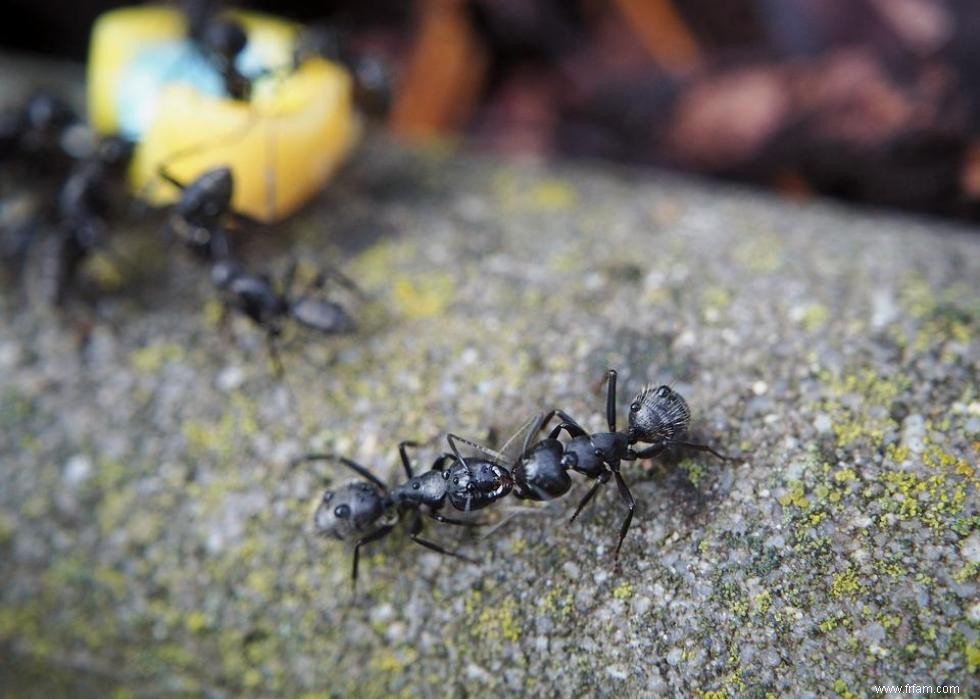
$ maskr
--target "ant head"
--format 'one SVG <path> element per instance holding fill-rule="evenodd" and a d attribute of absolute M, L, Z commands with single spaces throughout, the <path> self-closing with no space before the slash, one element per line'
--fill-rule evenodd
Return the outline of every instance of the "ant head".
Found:
<path fill-rule="evenodd" d="M 109 136 L 102 139 L 98 144 L 96 154 L 99 161 L 104 164 L 112 168 L 122 169 L 128 164 L 134 151 L 135 144 L 129 140 L 116 136 Z"/>
<path fill-rule="evenodd" d="M 176 207 L 177 213 L 189 221 L 206 227 L 216 221 L 230 210 L 234 186 L 233 174 L 229 167 L 220 167 L 207 171 L 186 187 Z"/>
<path fill-rule="evenodd" d="M 237 22 L 224 18 L 213 18 L 204 29 L 203 42 L 207 49 L 228 62 L 232 62 L 246 46 L 248 38 L 244 28 Z"/>
<path fill-rule="evenodd" d="M 231 283 L 241 272 L 240 266 L 231 261 L 218 261 L 212 268 L 211 273 L 212 283 L 220 289 L 227 288 Z"/>
<path fill-rule="evenodd" d="M 27 104 L 26 111 L 27 121 L 31 128 L 41 132 L 48 132 L 63 128 L 75 120 L 75 114 L 68 104 L 55 96 L 45 93 L 40 93 L 31 98 Z"/>
<path fill-rule="evenodd" d="M 75 243 L 83 249 L 88 250 L 94 249 L 102 245 L 106 237 L 105 224 L 100 220 L 96 218 L 88 218 L 74 226 L 72 232 Z"/>
<path fill-rule="evenodd" d="M 299 63 L 311 56 L 320 56 L 336 63 L 343 63 L 347 56 L 348 49 L 344 34 L 334 26 L 321 23 L 314 23 L 303 30 L 296 41 L 294 49 L 295 61 Z"/>
<path fill-rule="evenodd" d="M 339 540 L 347 540 L 370 531 L 372 527 L 385 513 L 385 497 L 373 484 L 362 481 L 356 481 L 343 486 L 334 491 L 326 490 L 314 515 L 314 525 L 317 535 L 333 537 Z"/>
<path fill-rule="evenodd" d="M 638 442 L 650 443 L 669 442 L 686 432 L 690 421 L 690 410 L 684 398 L 668 386 L 662 385 L 656 388 L 647 387 L 635 397 L 630 406 L 629 419 L 629 439 L 631 444 Z"/>

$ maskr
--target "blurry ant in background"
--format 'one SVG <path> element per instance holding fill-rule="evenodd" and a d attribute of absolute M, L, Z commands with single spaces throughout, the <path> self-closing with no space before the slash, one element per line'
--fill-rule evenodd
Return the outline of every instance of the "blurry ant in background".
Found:
<path fill-rule="evenodd" d="M 244 75 L 235 64 L 247 45 L 248 41 L 247 33 L 240 23 L 219 13 L 220 3 L 209 0 L 185 0 L 180 4 L 187 19 L 189 37 L 193 44 L 221 75 L 227 95 L 234 100 L 248 101 L 251 96 L 252 80 Z"/>
<path fill-rule="evenodd" d="M 94 137 L 77 114 L 67 102 L 49 93 L 41 92 L 29 98 L 21 107 L 5 110 L 0 116 L 0 162 L 15 162 L 42 176 L 63 176 L 74 162 L 91 154 Z"/>
<path fill-rule="evenodd" d="M 30 98 L 23 107 L 4 113 L 0 120 L 0 153 L 5 161 L 11 161 L 26 168 L 28 177 L 39 174 L 40 179 L 31 183 L 30 191 L 3 203 L 4 212 L 0 219 L 0 254 L 12 276 L 19 284 L 24 278 L 25 268 L 32 248 L 41 245 L 39 263 L 40 292 L 46 302 L 60 306 L 65 300 L 68 289 L 74 285 L 83 262 L 94 250 L 105 246 L 106 223 L 115 202 L 124 198 L 123 175 L 132 153 L 132 144 L 120 138 L 110 137 L 99 140 L 64 100 L 42 92 Z"/>
<path fill-rule="evenodd" d="M 67 291 L 75 281 L 81 264 L 95 249 L 104 249 L 106 245 L 107 221 L 114 202 L 124 196 L 123 175 L 133 152 L 133 144 L 119 137 L 106 137 L 99 142 L 93 155 L 75 165 L 58 193 L 57 208 L 50 235 L 41 260 L 41 275 L 44 285 L 46 300 L 56 305 L 63 304 Z"/>
<path fill-rule="evenodd" d="M 320 57 L 343 66 L 350 72 L 352 78 L 354 103 L 364 113 L 373 118 L 380 118 L 386 116 L 391 105 L 394 79 L 390 62 L 376 50 L 365 50 L 355 51 L 352 46 L 350 29 L 342 27 L 341 23 L 318 21 L 306 27 L 297 38 L 293 54 L 293 67 L 297 68 L 310 57 Z"/>
<path fill-rule="evenodd" d="M 334 279 L 343 286 L 359 294 L 353 282 L 336 270 L 320 271 L 302 291 L 295 293 L 295 280 L 298 263 L 292 263 L 282 281 L 278 282 L 268 275 L 247 272 L 241 265 L 230 260 L 217 262 L 212 269 L 212 281 L 220 293 L 224 309 L 242 314 L 264 331 L 268 350 L 278 375 L 284 375 L 284 368 L 277 347 L 277 342 L 282 333 L 284 321 L 292 320 L 301 326 L 325 334 L 352 333 L 356 328 L 355 322 L 343 306 L 319 295 L 329 279 Z"/>

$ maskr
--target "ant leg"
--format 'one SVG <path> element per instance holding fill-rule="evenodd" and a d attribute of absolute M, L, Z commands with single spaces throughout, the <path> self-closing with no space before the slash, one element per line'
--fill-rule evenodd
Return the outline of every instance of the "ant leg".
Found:
<path fill-rule="evenodd" d="M 430 470 L 439 471 L 444 471 L 446 462 L 451 462 L 456 460 L 456 458 L 453 454 L 447 453 L 443 453 L 442 455 L 436 458 Z"/>
<path fill-rule="evenodd" d="M 413 478 L 413 473 L 407 451 L 408 447 L 416 448 L 420 445 L 413 441 L 406 440 L 399 443 L 398 448 L 403 466 L 409 479 Z"/>
<path fill-rule="evenodd" d="M 709 446 L 700 444 L 685 442 L 680 442 L 679 445 L 685 447 L 696 450 L 710 453 L 720 459 L 727 461 L 732 461 L 736 458 L 719 453 Z"/>
<path fill-rule="evenodd" d="M 601 476 L 597 479 L 595 483 L 583 499 L 582 499 L 577 507 L 575 512 L 569 521 L 569 523 L 574 522 L 584 508 L 593 498 L 600 487 L 608 481 L 608 473 L 604 472 Z"/>
<path fill-rule="evenodd" d="M 625 481 L 619 472 L 618 465 L 613 469 L 613 473 L 620 495 L 628 507 L 628 514 L 624 520 L 620 530 L 618 543 L 614 555 L 614 559 L 618 559 L 621 547 L 626 534 L 628 532 L 635 509 L 635 501 Z"/>
<path fill-rule="evenodd" d="M 352 589 L 356 591 L 356 585 L 358 573 L 359 553 L 360 547 L 365 544 L 381 539 L 393 530 L 394 525 L 387 525 L 364 537 L 358 540 L 354 546 L 352 572 Z"/>
<path fill-rule="evenodd" d="M 606 408 L 608 427 L 610 432 L 616 432 L 616 400 L 617 372 L 613 369 L 609 369 L 606 374 L 608 382 L 607 395 L 607 403 Z"/>
<path fill-rule="evenodd" d="M 482 520 L 460 520 L 446 517 L 435 512 L 429 512 L 428 516 L 438 522 L 461 526 L 471 526 L 475 527 L 488 525 L 490 523 Z"/>
<path fill-rule="evenodd" d="M 291 465 L 292 469 L 300 463 L 307 461 L 336 461 L 351 469 L 356 473 L 379 487 L 382 491 L 387 492 L 387 487 L 378 477 L 373 474 L 366 468 L 348 458 L 328 453 L 310 453 L 294 460 Z"/>
<path fill-rule="evenodd" d="M 654 458 L 667 449 L 668 444 L 657 444 L 641 450 L 632 452 L 627 460 L 646 459 L 650 459 Z"/>
<path fill-rule="evenodd" d="M 284 365 L 282 361 L 281 356 L 276 345 L 276 341 L 273 333 L 267 331 L 266 340 L 267 348 L 271 359 L 273 363 L 273 367 L 276 377 L 282 379 L 285 375 Z"/>
<path fill-rule="evenodd" d="M 422 530 L 422 522 L 420 514 L 416 514 L 409 532 L 409 536 L 415 543 L 444 555 L 448 555 L 473 564 L 480 564 L 479 560 L 470 558 L 456 552 L 450 551 L 437 544 L 420 538 L 419 535 Z"/>
<path fill-rule="evenodd" d="M 555 413 L 563 422 L 551 432 L 551 438 L 556 438 L 563 428 L 572 438 L 589 435 L 575 420 L 562 410 L 556 410 Z"/>
<path fill-rule="evenodd" d="M 450 446 L 453 456 L 466 467 L 466 463 L 461 455 L 456 445 L 456 441 L 463 442 L 469 444 L 468 441 L 450 432 L 447 436 L 447 440 Z"/>
<path fill-rule="evenodd" d="M 298 261 L 294 257 L 290 263 L 285 275 L 283 278 L 282 289 L 283 293 L 287 296 L 291 296 L 292 287 L 294 282 L 296 273 L 298 268 Z"/>
<path fill-rule="evenodd" d="M 160 178 L 181 190 L 186 189 L 187 185 L 180 182 L 177 178 L 173 176 L 167 168 L 166 164 L 161 163 L 158 167 L 157 173 Z"/>
<path fill-rule="evenodd" d="M 327 278 L 332 279 L 349 291 L 363 300 L 365 297 L 365 292 L 349 277 L 342 272 L 336 267 L 332 265 L 328 265 L 324 267 L 322 274 Z"/>
<path fill-rule="evenodd" d="M 554 416 L 554 410 L 546 414 L 539 414 L 537 418 L 533 421 L 524 438 L 520 454 L 522 459 L 526 455 L 532 440 L 544 429 L 546 425 Z"/>

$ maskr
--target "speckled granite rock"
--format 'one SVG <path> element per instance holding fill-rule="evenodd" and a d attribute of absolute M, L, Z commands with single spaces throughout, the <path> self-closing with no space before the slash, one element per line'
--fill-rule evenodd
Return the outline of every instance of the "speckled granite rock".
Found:
<path fill-rule="evenodd" d="M 180 257 L 121 299 L 104 302 L 87 349 L 79 354 L 72 320 L 4 299 L 0 341 L 0 681 L 20 694 L 235 696 L 541 695 L 864 696 L 878 683 L 957 684 L 969 695 L 980 663 L 976 473 L 980 408 L 976 377 L 980 237 L 947 224 L 862 212 L 830 204 L 794 205 L 738 190 L 600 169 L 507 165 L 438 153 L 412 155 L 380 142 L 360 154 L 313 211 L 248 249 L 251 263 L 283 267 L 292 252 L 341 264 L 368 291 L 359 335 L 325 340 L 297 333 L 286 342 L 287 384 L 273 378 L 259 333 L 238 323 L 229 338 L 216 328 L 206 275 Z M 349 588 L 350 549 L 312 535 L 311 517 L 325 477 L 347 481 L 347 473 L 288 467 L 291 458 L 313 447 L 338 450 L 395 480 L 399 439 L 430 439 L 420 458 L 429 462 L 446 430 L 482 438 L 492 425 L 504 434 L 539 409 L 558 404 L 598 430 L 604 403 L 596 385 L 607 365 L 621 369 L 621 413 L 644 382 L 671 382 L 693 405 L 695 435 L 743 457 L 734 465 L 686 452 L 625 468 L 639 507 L 616 572 L 609 559 L 624 509 L 610 486 L 580 522 L 566 524 L 584 484 L 563 500 L 513 517 L 483 539 L 432 524 L 429 536 L 484 558 L 478 567 L 428 553 L 399 534 L 366 549 L 357 596 Z"/>

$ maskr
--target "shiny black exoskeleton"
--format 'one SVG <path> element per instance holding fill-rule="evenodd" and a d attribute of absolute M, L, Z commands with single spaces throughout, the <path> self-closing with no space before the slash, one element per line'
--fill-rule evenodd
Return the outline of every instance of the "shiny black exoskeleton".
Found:
<path fill-rule="evenodd" d="M 203 261 L 212 262 L 228 259 L 231 255 L 229 235 L 228 231 L 253 222 L 231 209 L 234 190 L 234 177 L 229 167 L 218 167 L 205 172 L 189 184 L 184 184 L 174 177 L 163 167 L 160 171 L 160 177 L 181 190 L 180 198 L 172 208 L 167 218 L 166 232 Z"/>
<path fill-rule="evenodd" d="M 71 287 L 84 260 L 95 250 L 104 246 L 106 241 L 106 223 L 115 203 L 124 197 L 123 173 L 132 153 L 132 144 L 118 137 L 107 137 L 99 142 L 89 156 L 75 162 L 50 203 L 36 208 L 31 215 L 8 224 L 4 221 L 2 233 L 2 254 L 7 267 L 16 268 L 16 278 L 23 278 L 23 268 L 32 249 L 40 245 L 39 274 L 41 292 L 47 302 L 58 305 L 64 301 L 67 291 Z"/>
<path fill-rule="evenodd" d="M 351 469 L 366 480 L 352 482 L 325 492 L 313 518 L 316 534 L 355 543 L 351 582 L 356 585 L 360 546 L 382 538 L 393 530 L 401 514 L 412 513 L 408 536 L 415 542 L 431 550 L 472 563 L 476 561 L 420 537 L 423 526 L 423 515 L 442 523 L 472 527 L 478 523 L 446 517 L 439 512 L 448 504 L 461 511 L 479 509 L 506 495 L 510 488 L 509 472 L 479 459 L 462 460 L 451 437 L 454 453 L 444 453 L 435 460 L 431 469 L 416 476 L 413 472 L 406 448 L 418 446 L 413 442 L 402 442 L 399 446 L 400 459 L 407 477 L 405 482 L 391 489 L 366 468 L 348 459 L 327 454 L 309 454 L 300 461 L 323 460 L 336 461 Z"/>
<path fill-rule="evenodd" d="M 353 80 L 353 99 L 359 109 L 370 116 L 380 118 L 387 114 L 391 106 L 394 80 L 390 63 L 375 51 L 355 51 L 349 40 L 350 30 L 339 26 L 335 23 L 317 22 L 305 28 L 298 37 L 293 52 L 293 63 L 295 69 L 310 57 L 318 56 L 342 65 L 348 69 Z"/>
<path fill-rule="evenodd" d="M 38 174 L 63 176 L 74 160 L 88 156 L 94 139 L 70 105 L 62 99 L 47 93 L 38 93 L 30 98 L 23 106 L 0 114 L 0 161 L 16 159 L 25 163 Z"/>
<path fill-rule="evenodd" d="M 54 304 L 61 304 L 83 261 L 95 250 L 106 245 L 106 224 L 113 202 L 122 196 L 122 177 L 132 155 L 134 144 L 117 137 L 107 137 L 100 142 L 93 157 L 77 163 L 62 186 L 58 194 L 55 224 L 43 257 L 41 274 L 45 281 L 47 299 Z"/>
<path fill-rule="evenodd" d="M 596 481 L 579 504 L 573 516 L 573 522 L 602 485 L 614 478 L 621 497 L 627 506 L 628 512 L 622 524 L 615 553 L 617 558 L 635 510 L 635 501 L 620 471 L 621 462 L 655 457 L 671 446 L 683 446 L 709 452 L 722 459 L 728 458 L 707 446 L 683 441 L 690 422 L 690 411 L 682 396 L 667 386 L 644 389 L 631 403 L 627 430 L 619 431 L 616 427 L 616 393 L 617 373 L 611 369 L 606 373 L 608 382 L 606 408 L 608 432 L 589 433 L 563 411 L 556 410 L 541 417 L 535 429 L 529 433 L 519 460 L 512 467 L 516 496 L 523 499 L 548 500 L 562 496 L 572 487 L 568 471 L 574 471 Z M 544 440 L 530 444 L 532 434 L 544 429 L 556 414 L 562 420 Z M 565 444 L 557 439 L 563 430 L 570 438 Z M 652 445 L 637 451 L 632 447 L 639 442 Z"/>
<path fill-rule="evenodd" d="M 351 289 L 355 289 L 352 282 L 335 270 L 321 271 L 300 294 L 294 295 L 294 282 L 297 264 L 291 265 L 281 285 L 277 285 L 268 275 L 248 273 L 237 263 L 230 260 L 216 262 L 212 269 L 212 280 L 221 294 L 225 308 L 243 314 L 266 332 L 270 353 L 277 365 L 278 372 L 282 374 L 282 366 L 274 342 L 281 334 L 283 321 L 292 320 L 304 327 L 326 334 L 350 333 L 356 329 L 356 323 L 342 305 L 318 296 L 328 278 L 332 278 Z"/>
<path fill-rule="evenodd" d="M 247 45 L 248 37 L 244 28 L 239 22 L 218 13 L 220 4 L 209 0 L 187 0 L 184 4 L 184 11 L 188 24 L 188 33 L 195 46 L 216 69 L 222 76 L 226 93 L 231 99 L 247 101 L 251 98 L 252 81 L 240 72 L 236 63 L 239 56 Z"/>

